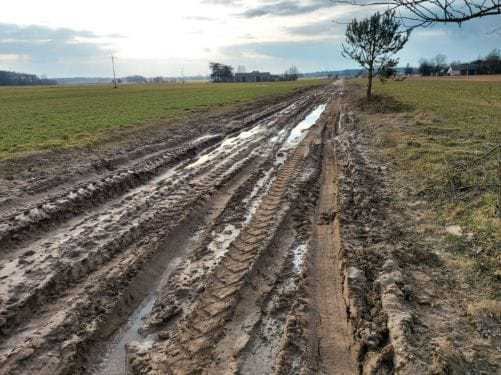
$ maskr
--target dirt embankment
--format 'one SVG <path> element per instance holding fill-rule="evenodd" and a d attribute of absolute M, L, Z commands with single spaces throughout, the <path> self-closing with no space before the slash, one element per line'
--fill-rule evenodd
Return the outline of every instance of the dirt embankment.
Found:
<path fill-rule="evenodd" d="M 341 238 L 344 263 L 344 294 L 356 347 L 359 369 L 363 373 L 432 374 L 495 374 L 499 369 L 499 355 L 497 351 L 501 337 L 492 327 L 497 323 L 494 317 L 486 318 L 486 325 L 492 328 L 487 331 L 475 330 L 466 313 L 465 302 L 457 291 L 460 287 L 460 281 L 431 245 L 433 241 L 420 231 L 410 204 L 403 207 L 397 203 L 397 192 L 390 165 L 385 165 L 373 157 L 374 131 L 366 124 L 360 123 L 355 112 L 347 112 L 342 120 L 336 145 L 339 173 Z"/>

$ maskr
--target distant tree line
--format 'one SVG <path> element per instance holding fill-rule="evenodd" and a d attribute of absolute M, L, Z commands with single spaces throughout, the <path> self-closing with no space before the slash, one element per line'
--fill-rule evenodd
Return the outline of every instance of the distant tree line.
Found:
<path fill-rule="evenodd" d="M 447 56 L 440 54 L 431 59 L 421 59 L 419 63 L 418 73 L 424 76 L 444 75 L 448 74 L 457 75 L 478 74 L 482 75 L 493 74 L 501 74 L 501 51 L 498 49 L 494 49 L 484 57 L 470 62 L 464 63 L 457 61 L 447 64 Z"/>
<path fill-rule="evenodd" d="M 447 58 L 444 54 L 439 54 L 429 60 L 424 58 L 420 60 L 418 70 L 419 74 L 423 76 L 440 75 L 445 75 L 450 66 L 446 62 Z"/>
<path fill-rule="evenodd" d="M 36 75 L 30 74 L 20 73 L 8 71 L 0 71 L 0 86 L 17 86 L 40 85 L 57 85 L 57 81 L 50 79 L 40 78 Z"/>

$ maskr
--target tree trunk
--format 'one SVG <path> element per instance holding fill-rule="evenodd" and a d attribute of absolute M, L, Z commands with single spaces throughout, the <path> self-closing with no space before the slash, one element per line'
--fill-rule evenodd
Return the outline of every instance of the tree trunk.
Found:
<path fill-rule="evenodd" d="M 368 71 L 368 77 L 367 94 L 367 99 L 370 99 L 372 96 L 372 90 L 373 72 L 373 67 L 371 66 Z"/>

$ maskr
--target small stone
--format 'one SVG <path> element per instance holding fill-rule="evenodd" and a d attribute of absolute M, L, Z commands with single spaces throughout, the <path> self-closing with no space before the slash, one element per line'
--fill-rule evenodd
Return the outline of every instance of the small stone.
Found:
<path fill-rule="evenodd" d="M 449 225 L 451 226 L 446 226 L 445 230 L 448 233 L 455 236 L 462 236 L 463 232 L 461 227 L 458 225 Z"/>
<path fill-rule="evenodd" d="M 409 285 L 404 285 L 403 290 L 404 295 L 404 299 L 407 301 L 411 301 L 412 299 L 412 287 Z"/>

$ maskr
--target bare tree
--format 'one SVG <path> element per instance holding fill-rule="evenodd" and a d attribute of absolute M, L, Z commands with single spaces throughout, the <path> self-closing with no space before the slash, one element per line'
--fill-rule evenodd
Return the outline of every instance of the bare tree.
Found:
<path fill-rule="evenodd" d="M 437 54 L 436 56 L 431 59 L 431 62 L 434 67 L 434 71 L 435 75 L 440 75 L 444 73 L 447 69 L 448 67 L 447 62 L 447 58 L 448 57 L 443 54 Z"/>
<path fill-rule="evenodd" d="M 408 62 L 405 68 L 405 72 L 404 70 L 406 76 L 412 75 L 414 72 L 414 67 L 413 69 L 409 63 Z"/>
<path fill-rule="evenodd" d="M 294 65 L 285 71 L 284 75 L 284 79 L 287 81 L 294 81 L 298 79 L 300 74 L 299 71 L 299 69 Z"/>
<path fill-rule="evenodd" d="M 330 0 L 334 3 L 361 6 L 387 6 L 388 11 L 396 11 L 399 18 L 405 22 L 407 27 L 412 28 L 420 26 L 427 26 L 436 23 L 455 23 L 459 24 L 474 19 L 488 16 L 501 15 L 501 0 L 385 0 Z"/>
<path fill-rule="evenodd" d="M 372 97 L 372 83 L 374 75 L 390 73 L 398 63 L 398 59 L 393 57 L 394 54 L 401 50 L 408 40 L 410 31 L 400 31 L 400 22 L 396 20 L 394 12 L 386 12 L 382 14 L 378 12 L 368 18 L 359 21 L 355 19 L 347 26 L 346 35 L 346 44 L 343 44 L 343 56 L 351 58 L 359 63 L 363 67 L 367 69 L 368 75 L 367 98 Z"/>

